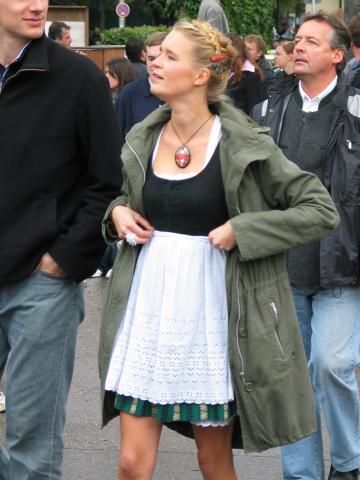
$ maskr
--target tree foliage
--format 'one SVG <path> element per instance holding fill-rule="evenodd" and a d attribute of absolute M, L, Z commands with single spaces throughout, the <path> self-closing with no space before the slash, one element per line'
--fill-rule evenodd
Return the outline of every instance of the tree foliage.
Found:
<path fill-rule="evenodd" d="M 111 45 L 125 45 L 127 41 L 131 38 L 140 38 L 145 41 L 152 33 L 160 31 L 168 31 L 168 27 L 162 26 L 154 26 L 144 25 L 142 26 L 134 27 L 114 28 L 103 31 L 104 39 L 104 44 Z"/>
<path fill-rule="evenodd" d="M 267 40 L 269 40 L 273 23 L 273 14 L 275 6 L 275 0 L 222 0 L 222 5 L 229 22 L 230 30 L 243 35 L 253 33 L 257 33 L 261 35 Z M 201 0 L 166 0 L 166 9 L 168 17 L 174 20 L 181 17 L 196 18 Z"/>

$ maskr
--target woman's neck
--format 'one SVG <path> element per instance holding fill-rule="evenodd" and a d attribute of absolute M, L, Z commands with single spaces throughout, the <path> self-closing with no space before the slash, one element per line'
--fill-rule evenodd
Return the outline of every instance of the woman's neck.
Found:
<path fill-rule="evenodd" d="M 171 121 L 174 126 L 181 137 L 186 137 L 192 134 L 195 129 L 209 118 L 211 114 L 207 103 L 204 104 L 197 107 L 196 108 L 196 104 L 189 105 L 181 104 L 172 106 Z"/>

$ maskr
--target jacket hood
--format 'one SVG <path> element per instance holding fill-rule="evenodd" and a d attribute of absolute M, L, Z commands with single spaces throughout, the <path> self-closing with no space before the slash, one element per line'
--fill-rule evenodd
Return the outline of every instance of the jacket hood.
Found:
<path fill-rule="evenodd" d="M 266 127 L 260 127 L 251 119 L 241 111 L 226 101 L 220 101 L 210 106 L 210 110 L 220 117 L 222 132 L 221 147 L 230 150 L 231 154 L 239 154 L 242 171 L 252 160 L 261 160 L 269 157 L 269 148 L 263 134 L 270 130 Z M 170 119 L 171 113 L 171 109 L 168 105 L 164 105 L 153 112 L 143 121 L 135 125 L 126 137 L 127 141 L 139 155 L 140 158 L 144 158 L 142 154 L 145 154 L 145 162 L 147 162 L 153 145 L 164 124 Z M 143 150 L 148 150 L 149 142 L 152 144 L 149 153 Z"/>
<path fill-rule="evenodd" d="M 236 215 L 238 211 L 237 196 L 237 191 L 246 169 L 251 162 L 264 160 L 270 157 L 275 147 L 271 138 L 267 134 L 269 129 L 265 127 L 260 127 L 241 111 L 226 101 L 220 101 L 210 106 L 211 110 L 220 116 L 222 134 L 220 142 L 220 160 L 223 179 L 228 186 L 225 194 L 230 216 Z M 135 125 L 126 137 L 126 143 L 122 155 L 123 166 L 127 171 L 129 180 L 136 190 L 136 186 L 143 185 L 145 181 L 148 162 L 153 148 L 163 125 L 168 121 L 171 115 L 171 110 L 168 105 L 164 105 L 153 112 L 143 121 Z M 139 197 L 138 210 L 143 213 L 143 206 Z M 134 154 L 137 159 L 140 170 L 134 161 Z M 228 162 L 229 157 L 235 161 Z"/>

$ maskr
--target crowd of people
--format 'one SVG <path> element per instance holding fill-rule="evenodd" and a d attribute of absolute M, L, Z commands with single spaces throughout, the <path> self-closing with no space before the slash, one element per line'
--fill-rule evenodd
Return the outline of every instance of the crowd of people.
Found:
<path fill-rule="evenodd" d="M 64 22 L 55 21 L 44 35 L 48 0 L 0 0 L 0 143 L 1 147 L 0 214 L 3 230 L 0 240 L 0 379 L 6 367 L 6 396 L 0 391 L 0 412 L 6 412 L 6 445 L 0 449 L 0 480 L 60 480 L 66 405 L 73 370 L 77 331 L 84 316 L 83 280 L 103 276 L 109 279 L 99 341 L 99 362 L 103 426 L 115 417 L 120 420 L 119 480 L 150 480 L 155 469 L 161 432 L 165 426 L 195 440 L 200 471 L 205 480 L 236 480 L 232 448 L 253 452 L 280 446 L 283 480 L 357 480 L 360 475 L 360 398 L 355 369 L 360 365 L 360 147 L 360 14 L 353 18 L 348 28 L 337 17 L 320 13 L 306 16 L 291 40 L 285 35 L 276 44 L 274 67 L 265 59 L 266 45 L 261 36 L 232 34 L 219 0 L 202 0 L 196 21 L 178 20 L 169 32 L 155 32 L 145 41 L 131 38 L 126 45 L 126 56 L 108 60 L 103 73 L 85 56 L 71 50 L 71 28 Z M 320 414 L 325 418 L 329 437 L 331 469 L 325 472 Z"/>

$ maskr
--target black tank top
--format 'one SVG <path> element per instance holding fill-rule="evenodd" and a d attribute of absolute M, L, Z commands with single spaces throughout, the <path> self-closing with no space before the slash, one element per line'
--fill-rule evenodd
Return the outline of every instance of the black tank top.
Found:
<path fill-rule="evenodd" d="M 150 160 L 145 184 L 143 188 L 143 196 L 146 215 L 152 225 L 156 230 L 198 236 L 207 236 L 210 231 L 228 221 L 228 214 L 225 199 L 225 194 L 222 180 L 219 151 L 219 144 L 206 167 L 196 176 L 181 180 L 169 180 L 156 176 L 153 171 L 151 159 Z"/>

